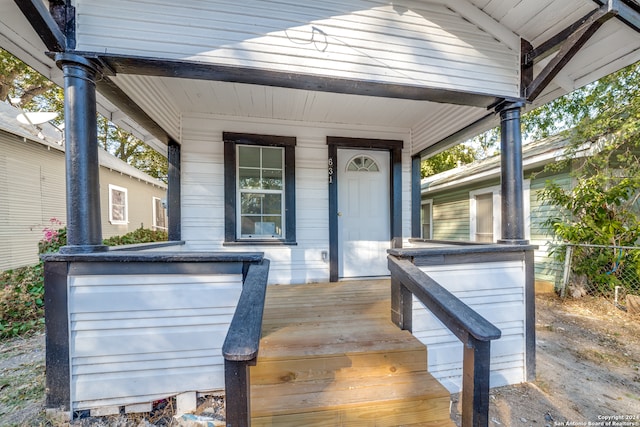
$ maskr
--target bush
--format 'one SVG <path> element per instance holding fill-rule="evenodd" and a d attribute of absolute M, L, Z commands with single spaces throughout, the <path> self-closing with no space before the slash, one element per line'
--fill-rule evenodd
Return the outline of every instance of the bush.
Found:
<path fill-rule="evenodd" d="M 54 253 L 59 251 L 60 247 L 66 245 L 66 227 L 62 227 L 63 223 L 55 218 L 50 219 L 50 226 L 43 229 L 43 239 L 39 240 L 38 247 L 39 254 L 50 253 Z"/>
<path fill-rule="evenodd" d="M 41 262 L 35 265 L 6 271 L 0 273 L 0 338 L 15 337 L 36 330 L 44 324 L 44 288 L 43 263 Z M 112 237 L 104 240 L 104 244 L 111 246 L 166 241 L 168 237 L 166 232 L 140 228 L 125 235 Z M 44 237 L 38 244 L 39 254 L 59 252 L 60 247 L 66 245 L 66 227 L 61 227 L 62 223 L 55 218 L 51 220 L 51 226 L 43 229 Z"/>
<path fill-rule="evenodd" d="M 113 246 L 135 244 L 165 241 L 169 239 L 166 231 L 145 229 L 141 227 L 141 228 L 127 234 L 120 236 L 115 236 L 104 240 L 104 245 Z"/>
<path fill-rule="evenodd" d="M 22 335 L 44 324 L 44 290 L 43 263 L 37 265 L 10 270 L 0 273 L 0 338 Z"/>
<path fill-rule="evenodd" d="M 166 231 L 145 229 L 141 227 L 122 236 L 114 236 L 103 240 L 103 244 L 110 246 L 115 246 L 156 242 L 168 240 L 168 235 Z M 54 229 L 53 227 L 63 224 L 54 218 L 51 221 L 52 227 L 48 227 L 43 230 L 44 234 L 43 239 L 39 242 L 38 246 L 40 254 L 58 252 L 61 247 L 67 245 L 67 231 L 66 227 Z"/>

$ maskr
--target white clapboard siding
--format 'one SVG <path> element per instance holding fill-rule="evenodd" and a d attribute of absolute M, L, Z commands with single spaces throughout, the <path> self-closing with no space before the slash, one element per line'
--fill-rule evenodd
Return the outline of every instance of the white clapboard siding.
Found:
<path fill-rule="evenodd" d="M 69 300 L 71 375 L 71 402 L 74 410 L 104 406 L 143 403 L 184 392 L 218 390 L 224 388 L 224 362 L 221 349 L 242 288 L 241 274 L 195 275 L 152 274 L 148 275 L 78 275 L 69 277 Z"/>
<path fill-rule="evenodd" d="M 192 60 L 219 64 L 378 82 L 416 85 L 506 96 L 519 96 L 519 53 L 510 46 L 513 40 L 501 41 L 460 14 L 441 4 L 426 2 L 382 2 L 373 0 L 327 1 L 321 3 L 309 1 L 208 1 L 186 0 L 178 3 L 166 0 L 76 0 L 78 50 L 179 60 Z"/>
<path fill-rule="evenodd" d="M 476 263 L 438 266 L 419 267 L 427 274 L 502 331 L 502 338 L 491 343 L 491 387 L 523 382 L 525 378 L 525 325 L 524 294 L 525 274 L 524 263 L 520 261 Z M 453 393 L 460 390 L 462 374 L 462 343 L 414 297 L 413 308 L 413 334 L 428 347 L 428 371 Z"/>
<path fill-rule="evenodd" d="M 402 183 L 404 212 L 409 212 L 410 200 L 410 175 L 411 159 L 409 153 L 410 146 L 407 133 L 367 127 L 313 124 L 289 121 L 265 120 L 197 114 L 182 117 L 183 132 L 181 156 L 182 188 L 182 235 L 187 250 L 202 251 L 229 250 L 246 251 L 246 246 L 224 246 L 224 167 L 222 135 L 224 131 L 289 136 L 296 137 L 296 246 L 250 246 L 250 250 L 264 252 L 266 258 L 270 259 L 269 284 L 284 284 L 329 281 L 329 263 L 322 258 L 322 251 L 329 252 L 328 215 L 329 209 L 327 159 L 327 136 L 339 136 L 364 138 L 404 140 Z M 403 236 L 410 236 L 410 215 L 403 215 Z"/>

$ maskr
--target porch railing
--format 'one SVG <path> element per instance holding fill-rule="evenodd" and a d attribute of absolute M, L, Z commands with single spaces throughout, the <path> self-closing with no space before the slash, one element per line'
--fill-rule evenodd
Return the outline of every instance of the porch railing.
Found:
<path fill-rule="evenodd" d="M 464 345 L 463 360 L 462 405 L 462 427 L 487 426 L 489 409 L 490 347 L 491 341 L 501 337 L 501 331 L 418 268 L 409 260 L 389 255 L 388 263 L 391 274 L 392 298 L 392 321 L 400 328 L 411 331 L 412 327 L 412 295 L 416 296 Z"/>
<path fill-rule="evenodd" d="M 262 325 L 269 265 L 269 260 L 263 259 L 262 263 L 250 265 L 243 285 L 243 289 L 226 337 L 222 350 L 225 361 L 226 427 L 249 427 L 251 423 L 250 416 L 250 391 L 249 368 L 255 365 L 257 361 Z"/>
<path fill-rule="evenodd" d="M 161 395 L 174 395 L 186 391 L 223 388 L 223 378 L 216 373 L 222 367 L 215 354 L 192 357 L 190 368 L 204 367 L 211 375 L 198 375 L 198 369 L 181 370 L 181 353 L 201 354 L 204 349 L 195 338 L 200 332 L 191 331 L 194 319 L 205 333 L 217 334 L 206 350 L 222 351 L 239 365 L 256 357 L 269 264 L 261 252 L 189 252 L 172 250 L 174 241 L 88 254 L 43 254 L 45 282 L 45 320 L 47 332 L 47 386 L 46 407 L 69 411 L 130 405 Z M 121 358 L 125 352 L 130 362 L 125 373 L 130 378 L 145 378 L 123 385 L 120 372 L 114 372 L 108 361 Z M 230 336 L 217 336 L 220 326 L 229 325 Z M 76 366 L 91 364 L 91 370 L 77 373 Z M 240 299 L 238 305 L 228 312 L 235 296 Z M 141 361 L 153 360 L 157 364 L 148 368 Z M 167 319 L 164 313 L 175 310 L 175 316 Z M 82 341 L 89 331 L 91 342 Z M 176 330 L 187 331 L 187 335 L 180 335 Z M 235 397 L 229 403 L 230 408 L 237 401 Z M 91 385 L 100 381 L 100 389 Z"/>

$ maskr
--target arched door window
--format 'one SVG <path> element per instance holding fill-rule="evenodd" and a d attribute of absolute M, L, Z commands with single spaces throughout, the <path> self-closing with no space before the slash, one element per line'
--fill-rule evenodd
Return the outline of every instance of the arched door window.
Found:
<path fill-rule="evenodd" d="M 379 167 L 375 160 L 368 156 L 364 155 L 358 155 L 348 162 L 346 170 L 350 172 L 379 172 Z"/>

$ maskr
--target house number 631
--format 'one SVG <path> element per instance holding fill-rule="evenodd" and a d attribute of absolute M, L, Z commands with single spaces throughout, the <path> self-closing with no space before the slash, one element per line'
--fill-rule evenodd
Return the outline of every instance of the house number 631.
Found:
<path fill-rule="evenodd" d="M 332 157 L 329 157 L 328 162 L 328 176 L 330 185 L 332 182 L 333 184 L 333 178 L 334 170 L 333 165 L 334 167 L 334 162 Z"/>

